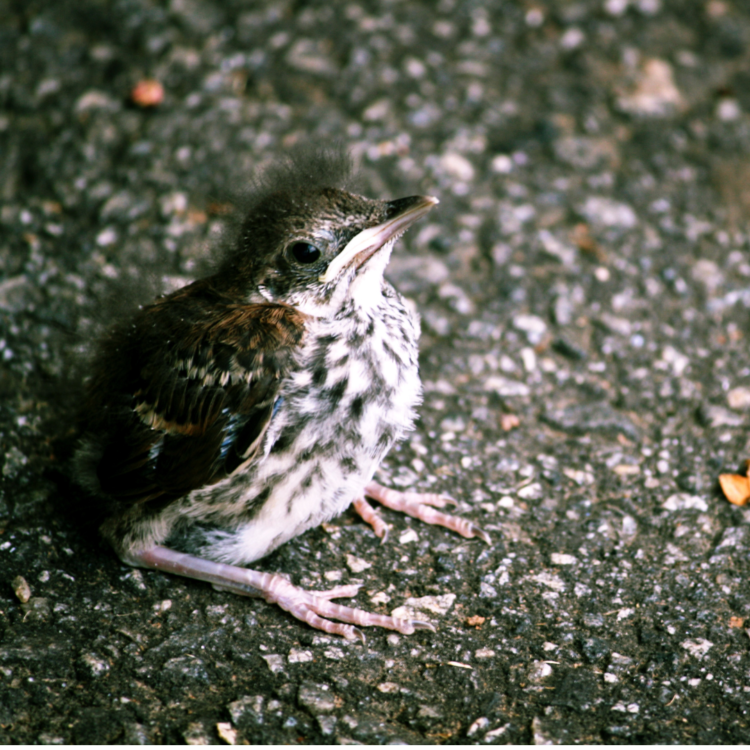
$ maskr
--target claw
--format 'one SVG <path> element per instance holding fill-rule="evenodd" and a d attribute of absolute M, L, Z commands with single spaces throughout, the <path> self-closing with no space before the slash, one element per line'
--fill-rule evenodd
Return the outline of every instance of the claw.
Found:
<path fill-rule="evenodd" d="M 445 505 L 451 505 L 454 507 L 458 507 L 458 501 L 449 495 L 441 494 L 440 497 L 444 501 L 444 505 L 439 507 L 445 507 Z"/>
<path fill-rule="evenodd" d="M 359 628 L 353 627 L 351 632 L 353 633 L 355 638 L 360 640 L 361 643 L 364 644 L 366 643 L 366 638 L 363 632 Z M 349 639 L 354 641 L 354 638 Z"/>
<path fill-rule="evenodd" d="M 389 534 L 389 528 L 388 526 L 384 526 L 383 532 L 380 538 L 381 542 L 380 540 L 381 545 L 384 545 L 387 541 Z"/>
<path fill-rule="evenodd" d="M 372 528 L 375 535 L 381 539 L 381 543 L 385 543 L 388 536 L 388 527 L 382 519 L 375 508 L 368 503 L 363 495 L 353 501 L 352 506 L 357 514 Z"/>
<path fill-rule="evenodd" d="M 412 624 L 415 630 L 428 630 L 433 632 L 437 632 L 437 629 L 430 623 L 425 621 L 421 621 L 413 620 Z"/>
<path fill-rule="evenodd" d="M 491 538 L 489 534 L 480 527 L 472 523 L 470 525 L 470 530 L 473 537 L 477 537 L 487 544 L 491 546 Z"/>

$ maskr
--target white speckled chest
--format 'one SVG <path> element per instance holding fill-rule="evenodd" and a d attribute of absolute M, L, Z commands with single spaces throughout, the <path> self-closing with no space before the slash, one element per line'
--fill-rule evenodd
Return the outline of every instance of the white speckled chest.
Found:
<path fill-rule="evenodd" d="M 179 503 L 180 529 L 166 544 L 225 563 L 248 563 L 265 555 L 293 537 L 341 513 L 362 492 L 388 450 L 412 428 L 421 394 L 418 366 L 419 321 L 416 312 L 409 310 L 400 295 L 388 284 L 383 285 L 382 298 L 366 311 L 353 305 L 345 307 L 335 319 L 311 319 L 299 360 L 299 366 L 283 384 L 274 415 L 263 441 L 262 452 L 249 468 L 213 486 L 191 493 Z M 185 526 L 190 517 L 201 520 L 194 525 Z"/>

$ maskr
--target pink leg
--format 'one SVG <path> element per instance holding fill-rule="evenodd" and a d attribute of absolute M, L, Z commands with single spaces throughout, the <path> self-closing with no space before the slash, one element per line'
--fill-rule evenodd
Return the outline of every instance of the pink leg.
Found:
<path fill-rule="evenodd" d="M 365 489 L 365 494 L 391 509 L 405 513 L 426 523 L 445 527 L 465 537 L 470 538 L 478 537 L 487 544 L 491 544 L 491 539 L 485 531 L 470 521 L 435 510 L 434 507 L 442 508 L 449 504 L 456 504 L 453 499 L 439 494 L 427 493 L 402 492 L 384 487 L 372 481 Z M 359 512 L 359 508 L 355 505 L 355 509 Z M 363 519 L 369 522 L 363 514 Z"/>
<path fill-rule="evenodd" d="M 354 596 L 359 589 L 359 585 L 343 585 L 326 592 L 309 592 L 295 586 L 280 575 L 215 562 L 198 557 L 174 551 L 166 547 L 156 546 L 143 551 L 129 554 L 123 561 L 135 566 L 168 572 L 211 583 L 218 588 L 242 595 L 259 597 L 276 604 L 296 618 L 307 623 L 312 627 L 333 634 L 341 635 L 348 639 L 358 638 L 364 642 L 364 634 L 354 625 L 367 626 L 378 626 L 408 634 L 420 629 L 434 630 L 433 626 L 426 622 L 394 618 L 336 604 L 330 601 L 334 598 Z M 332 622 L 326 618 L 332 618 L 343 622 Z"/>
<path fill-rule="evenodd" d="M 382 543 L 386 542 L 388 535 L 388 527 L 376 511 L 367 501 L 364 496 L 353 500 L 353 506 L 355 511 L 367 524 L 371 526 L 376 536 L 380 538 Z"/>

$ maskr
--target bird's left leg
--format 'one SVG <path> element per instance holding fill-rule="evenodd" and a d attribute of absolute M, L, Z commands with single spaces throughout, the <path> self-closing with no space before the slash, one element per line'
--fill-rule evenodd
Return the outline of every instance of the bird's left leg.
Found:
<path fill-rule="evenodd" d="M 168 572 L 211 583 L 216 588 L 247 596 L 259 597 L 276 604 L 298 619 L 307 623 L 313 628 L 352 639 L 366 640 L 358 626 L 368 627 L 373 626 L 395 630 L 406 635 L 411 634 L 418 630 L 436 630 L 429 622 L 387 616 L 337 604 L 330 600 L 337 598 L 355 596 L 359 588 L 356 584 L 339 586 L 329 591 L 307 591 L 295 586 L 279 574 L 273 574 L 216 562 L 180 552 L 159 545 L 139 551 L 132 551 L 122 557 L 123 561 L 135 566 Z"/>
<path fill-rule="evenodd" d="M 402 492 L 384 487 L 376 482 L 370 482 L 365 489 L 365 495 L 376 500 L 381 504 L 393 510 L 405 513 L 426 523 L 445 527 L 467 538 L 479 538 L 487 544 L 491 544 L 491 538 L 483 529 L 470 521 L 435 509 L 457 504 L 454 500 L 448 496 L 432 493 Z M 387 527 L 364 497 L 354 501 L 353 505 L 355 510 L 373 529 L 376 535 L 384 540 L 387 535 Z"/>

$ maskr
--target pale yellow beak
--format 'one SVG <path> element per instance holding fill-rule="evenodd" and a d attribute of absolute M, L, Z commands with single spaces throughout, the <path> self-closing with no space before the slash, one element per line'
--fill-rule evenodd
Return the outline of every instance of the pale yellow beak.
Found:
<path fill-rule="evenodd" d="M 414 223 L 429 212 L 439 202 L 437 198 L 429 196 L 414 196 L 393 201 L 391 205 L 396 214 L 381 224 L 368 228 L 357 234 L 331 262 L 324 273 L 319 278 L 320 283 L 328 283 L 337 278 L 342 271 L 354 263 L 359 267 L 380 249 L 389 243 L 394 241 Z"/>

